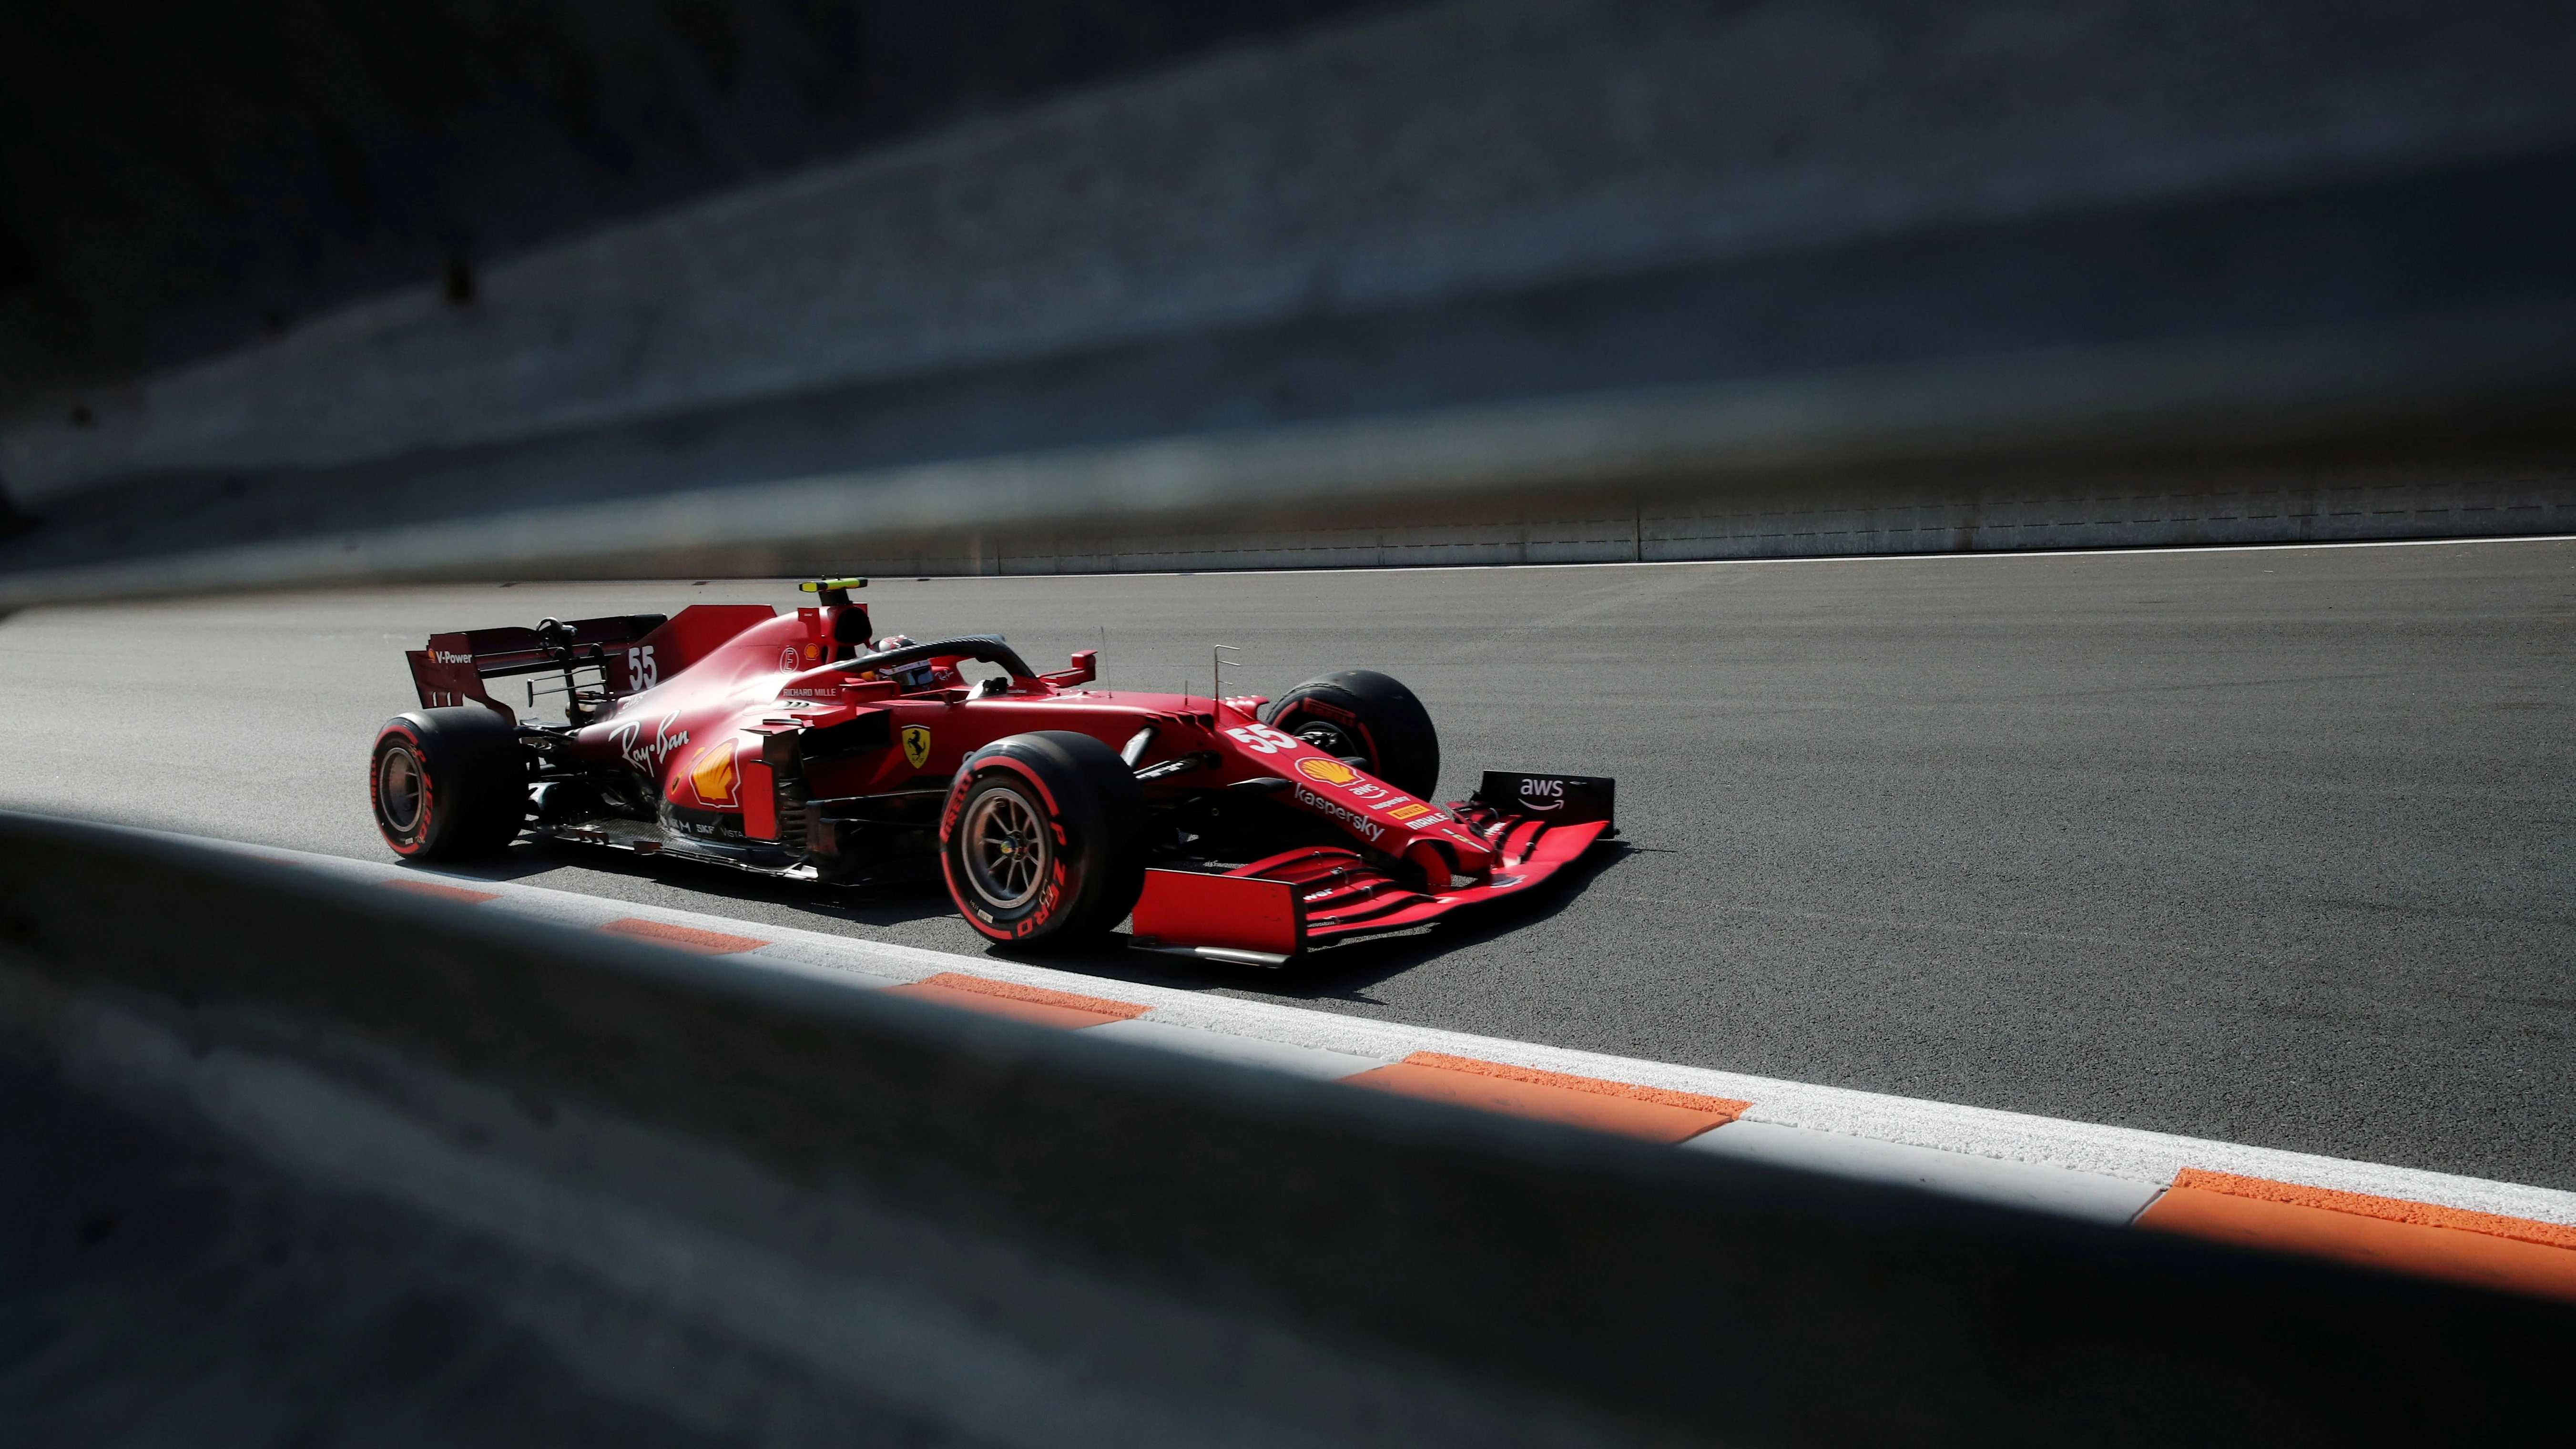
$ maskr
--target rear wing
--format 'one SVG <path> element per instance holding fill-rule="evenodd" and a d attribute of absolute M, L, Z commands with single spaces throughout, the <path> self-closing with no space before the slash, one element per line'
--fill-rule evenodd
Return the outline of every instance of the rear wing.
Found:
<path fill-rule="evenodd" d="M 481 703 L 516 723 L 517 710 L 489 694 L 487 680 L 597 668 L 596 694 L 585 688 L 573 701 L 577 709 L 583 698 L 614 699 L 652 688 L 749 627 L 776 616 L 768 605 L 693 605 L 674 617 L 655 614 L 612 616 L 527 627 L 507 626 L 432 635 L 425 650 L 405 652 L 421 704 L 431 708 Z"/>

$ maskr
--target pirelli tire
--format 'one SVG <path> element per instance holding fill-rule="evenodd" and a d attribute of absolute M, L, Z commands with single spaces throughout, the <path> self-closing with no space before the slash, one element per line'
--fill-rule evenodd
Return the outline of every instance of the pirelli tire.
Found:
<path fill-rule="evenodd" d="M 1146 856 L 1146 804 L 1133 772 L 1109 746 L 1084 734 L 1044 730 L 1008 737 L 969 754 L 953 780 L 941 817 L 941 866 L 954 902 L 966 924 L 994 943 L 1030 950 L 1054 949 L 1095 940 L 1127 917 L 1142 890 Z"/>
<path fill-rule="evenodd" d="M 1437 787 L 1441 761 L 1437 733 L 1426 709 L 1409 689 L 1389 676 L 1369 670 L 1348 670 L 1302 682 L 1272 703 L 1265 724 L 1300 737 L 1336 756 L 1364 756 L 1369 774 L 1426 800 Z"/>
<path fill-rule="evenodd" d="M 381 728 L 371 754 L 370 797 L 379 830 L 396 854 L 421 860 L 458 860 L 494 854 L 506 848 L 524 826 L 528 805 L 528 754 L 518 742 L 516 727 L 480 705 L 417 710 L 393 717 Z"/>

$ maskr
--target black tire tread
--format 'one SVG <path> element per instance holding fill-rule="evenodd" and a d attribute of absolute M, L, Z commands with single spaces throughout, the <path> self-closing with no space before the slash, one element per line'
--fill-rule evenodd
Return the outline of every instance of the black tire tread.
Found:
<path fill-rule="evenodd" d="M 976 773 L 978 762 L 1006 749 L 1039 773 L 1060 802 L 1061 822 L 1082 851 L 1080 881 L 1073 904 L 1041 935 L 1010 943 L 1014 948 L 1039 951 L 1090 943 L 1111 930 L 1131 912 L 1144 884 L 1147 809 L 1142 787 L 1114 749 L 1091 736 L 1069 731 L 1037 731 L 1005 738 L 973 752 L 960 767 L 961 783 Z"/>
<path fill-rule="evenodd" d="M 443 804 L 426 841 L 410 858 L 422 860 L 459 860 L 490 856 L 504 850 L 525 826 L 527 796 L 526 753 L 517 740 L 517 728 L 486 707 L 476 705 L 412 710 L 387 723 L 405 723 L 419 739 L 425 767 Z M 384 736 L 381 731 L 370 763 L 380 757 Z"/>
<path fill-rule="evenodd" d="M 1436 729 L 1420 700 L 1399 681 L 1376 671 L 1355 669 L 1312 678 L 1292 688 L 1271 705 L 1264 722 L 1291 731 L 1302 701 L 1316 699 L 1358 718 L 1369 737 L 1364 749 L 1372 761 L 1371 774 L 1426 801 L 1439 785 L 1440 753 Z"/>

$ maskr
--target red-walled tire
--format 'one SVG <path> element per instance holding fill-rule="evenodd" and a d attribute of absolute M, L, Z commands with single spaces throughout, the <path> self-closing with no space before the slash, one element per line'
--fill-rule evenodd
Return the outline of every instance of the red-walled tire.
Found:
<path fill-rule="evenodd" d="M 1146 802 L 1132 771 L 1109 746 L 1078 732 L 1044 731 L 1008 737 L 969 754 L 952 783 L 941 821 L 941 860 L 950 893 L 965 923 L 992 942 L 1034 950 L 1092 941 L 1127 917 L 1142 890 L 1145 855 Z"/>
<path fill-rule="evenodd" d="M 1437 787 L 1441 756 L 1436 731 L 1424 706 L 1401 682 L 1370 670 L 1351 670 L 1312 679 L 1290 690 L 1271 706 L 1266 723 L 1289 734 L 1296 734 L 1330 754 L 1363 756 L 1370 775 L 1427 800 Z"/>
<path fill-rule="evenodd" d="M 528 763 L 513 726 L 482 705 L 419 710 L 394 717 L 382 727 L 371 754 L 370 799 L 379 830 L 396 854 L 422 860 L 457 860 L 498 853 L 514 839 L 524 824 L 527 806 Z"/>

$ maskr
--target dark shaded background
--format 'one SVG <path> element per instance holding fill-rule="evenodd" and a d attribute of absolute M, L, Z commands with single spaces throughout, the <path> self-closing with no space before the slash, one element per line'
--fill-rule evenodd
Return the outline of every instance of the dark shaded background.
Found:
<path fill-rule="evenodd" d="M 471 303 L 477 263 L 610 220 L 993 110 L 1360 13 L 1400 8 L 1397 0 L 981 0 L 421 0 L 395 5 L 332 0 L 238 0 L 217 6 L 95 0 L 0 6 L 0 410 L 51 391 L 222 350 L 374 289 L 443 275 L 452 301 Z"/>

